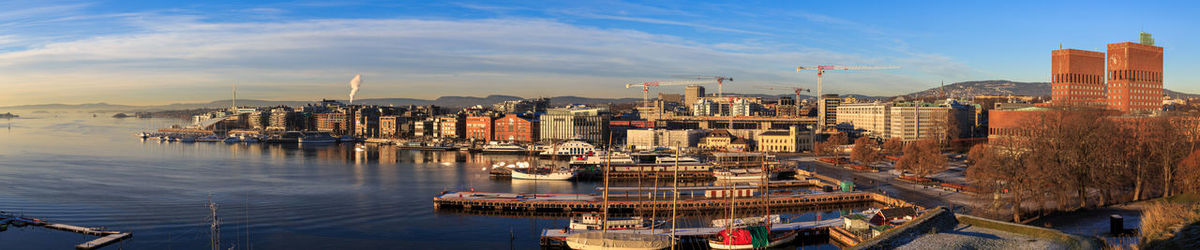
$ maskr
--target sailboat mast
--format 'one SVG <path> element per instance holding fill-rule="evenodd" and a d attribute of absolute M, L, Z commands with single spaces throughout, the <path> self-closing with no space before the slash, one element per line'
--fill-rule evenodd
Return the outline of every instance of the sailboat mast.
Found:
<path fill-rule="evenodd" d="M 727 215 L 728 219 L 726 225 L 727 238 L 732 236 L 732 230 L 731 230 L 733 222 L 734 206 L 735 197 L 736 189 L 736 183 L 730 181 L 726 181 L 730 188 L 730 194 L 729 192 L 730 199 L 730 203 L 729 211 Z"/>
<path fill-rule="evenodd" d="M 764 190 L 765 204 L 764 202 L 765 210 L 765 218 L 764 216 L 765 223 L 769 231 L 771 221 L 770 204 L 770 194 L 769 189 L 770 173 L 770 169 L 766 167 L 766 153 L 763 153 L 762 158 L 760 165 L 764 174 L 763 179 Z"/>
<path fill-rule="evenodd" d="M 612 132 L 610 131 L 609 137 L 607 142 L 605 166 L 603 170 L 604 174 L 603 178 L 604 184 L 604 188 L 602 196 L 603 200 L 602 209 L 602 222 L 601 220 L 602 235 L 605 235 L 607 230 L 608 214 L 609 207 L 608 203 L 609 185 L 609 172 L 611 167 L 612 149 Z"/>
<path fill-rule="evenodd" d="M 672 205 L 672 216 L 671 220 L 672 224 L 671 233 L 671 238 L 673 242 L 676 238 L 677 204 L 679 195 L 678 192 L 678 170 L 679 172 L 678 163 L 679 148 L 677 144 L 676 149 L 676 162 L 673 176 Z M 674 250 L 675 248 L 675 244 L 672 244 L 671 249 Z"/>

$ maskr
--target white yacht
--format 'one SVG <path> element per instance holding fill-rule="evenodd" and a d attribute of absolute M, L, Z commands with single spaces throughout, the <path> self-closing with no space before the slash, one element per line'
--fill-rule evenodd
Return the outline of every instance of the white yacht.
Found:
<path fill-rule="evenodd" d="M 488 144 L 483 147 L 482 152 L 487 153 L 522 153 L 527 152 L 525 147 L 517 144 L 509 143 L 498 143 L 494 142 Z"/>
<path fill-rule="evenodd" d="M 511 169 L 511 178 L 515 179 L 536 180 L 568 180 L 574 177 L 577 172 L 568 168 L 548 169 L 540 169 L 533 168 L 531 169 Z"/>
<path fill-rule="evenodd" d="M 608 230 L 639 229 L 649 228 L 652 222 L 648 219 L 640 217 L 622 217 L 620 218 L 609 218 L 607 221 Z M 572 230 L 601 230 L 603 222 L 602 214 L 596 213 L 586 213 L 577 218 L 572 218 L 568 227 Z"/>

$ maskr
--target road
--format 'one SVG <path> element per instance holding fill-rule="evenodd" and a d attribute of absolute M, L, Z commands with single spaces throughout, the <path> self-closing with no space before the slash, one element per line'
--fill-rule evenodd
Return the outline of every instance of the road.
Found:
<path fill-rule="evenodd" d="M 861 172 L 834 166 L 830 164 L 815 161 L 816 157 L 795 157 L 788 160 L 798 160 L 799 167 L 808 170 L 813 170 L 817 173 L 841 180 L 854 181 L 857 190 L 881 193 L 910 202 L 914 204 L 929 208 L 940 206 L 951 207 L 957 212 L 968 212 L 969 206 L 973 199 L 970 195 L 914 184 L 907 183 L 896 180 L 896 176 L 889 173 L 890 165 L 884 164 L 875 166 L 880 168 L 880 172 L 873 173 L 869 172 Z M 956 168 L 945 171 L 943 175 L 952 176 L 961 175 L 961 170 Z"/>

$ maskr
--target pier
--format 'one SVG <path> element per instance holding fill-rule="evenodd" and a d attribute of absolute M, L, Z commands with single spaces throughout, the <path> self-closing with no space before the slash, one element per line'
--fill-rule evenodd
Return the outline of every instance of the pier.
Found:
<path fill-rule="evenodd" d="M 132 237 L 131 233 L 115 231 L 110 231 L 94 228 L 55 223 L 49 223 L 39 219 L 33 219 L 2 213 L 0 213 L 0 222 L 8 224 L 13 224 L 44 227 L 44 228 L 95 236 L 101 236 L 99 238 L 76 245 L 75 249 L 86 250 L 97 249 Z"/>
<path fill-rule="evenodd" d="M 810 221 L 773 224 L 770 231 L 779 231 L 800 230 L 800 236 L 823 236 L 828 233 L 828 228 L 833 228 L 842 223 L 842 218 L 815 221 Z M 542 246 L 565 246 L 564 239 L 571 234 L 599 231 L 597 230 L 578 230 L 556 229 L 543 229 L 540 241 Z M 701 239 L 713 236 L 726 228 L 720 227 L 701 227 L 697 228 L 679 228 L 675 229 L 675 237 L 684 238 Z M 661 235 L 671 235 L 671 228 L 659 228 L 654 230 L 646 229 L 639 229 L 619 230 L 623 233 L 654 234 Z"/>
<path fill-rule="evenodd" d="M 519 211 L 546 213 L 598 212 L 603 210 L 600 196 L 589 194 L 532 194 L 510 193 L 468 192 L 456 192 L 446 191 L 433 198 L 435 209 L 442 210 L 460 209 L 465 210 Z M 806 193 L 788 192 L 771 193 L 769 200 L 762 196 L 756 196 L 739 198 L 734 201 L 734 206 L 748 208 L 763 207 L 769 203 L 771 207 L 781 209 L 854 203 L 878 203 L 890 206 L 913 206 L 906 202 L 875 193 L 861 192 Z M 673 203 L 670 199 L 648 200 L 625 197 L 609 198 L 609 212 L 622 213 L 647 214 L 652 211 L 666 211 L 671 209 Z M 730 200 L 718 198 L 714 199 L 690 197 L 682 198 L 676 203 L 679 210 L 715 210 L 728 208 Z"/>

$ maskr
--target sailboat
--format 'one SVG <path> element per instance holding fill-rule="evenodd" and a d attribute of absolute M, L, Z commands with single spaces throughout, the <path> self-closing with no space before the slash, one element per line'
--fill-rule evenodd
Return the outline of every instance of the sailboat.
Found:
<path fill-rule="evenodd" d="M 608 229 L 608 199 L 610 162 L 606 162 L 604 170 L 604 183 L 601 227 L 601 231 L 595 231 L 572 234 L 566 237 L 565 241 L 570 249 L 591 250 L 653 250 L 662 249 L 670 247 L 674 244 L 674 240 L 673 236 L 662 235 L 658 234 L 644 234 L 620 232 L 610 232 Z M 611 142 L 607 149 L 611 151 Z M 611 141 L 611 134 L 609 142 Z"/>
<path fill-rule="evenodd" d="M 770 197 L 769 186 L 764 186 L 764 198 L 769 202 L 765 202 L 765 214 L 761 219 L 764 225 L 754 225 L 746 226 L 742 223 L 737 223 L 746 221 L 743 219 L 734 220 L 734 201 L 737 195 L 730 195 L 730 208 L 728 218 L 722 221 L 725 229 L 721 231 L 713 238 L 708 241 L 709 247 L 713 249 L 750 249 L 769 248 L 789 243 L 796 238 L 798 231 L 794 230 L 771 232 L 771 224 L 776 221 L 778 217 L 772 218 L 770 211 Z M 759 176 L 765 184 L 770 173 L 765 166 L 765 155 L 763 158 L 762 168 L 767 174 Z M 734 193 L 733 189 L 735 185 L 730 184 L 730 192 Z"/>

